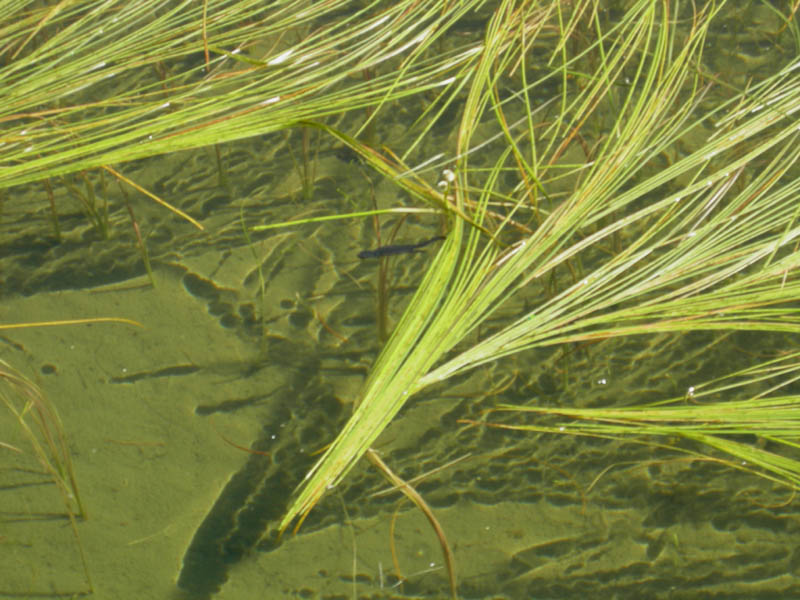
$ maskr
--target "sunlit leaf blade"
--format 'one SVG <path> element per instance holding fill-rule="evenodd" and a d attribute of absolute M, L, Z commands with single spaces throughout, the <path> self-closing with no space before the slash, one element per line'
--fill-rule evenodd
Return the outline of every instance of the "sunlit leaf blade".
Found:
<path fill-rule="evenodd" d="M 565 407 L 519 406 L 504 404 L 498 406 L 497 411 L 531 414 L 548 419 L 540 424 L 491 424 L 500 428 L 559 434 L 605 437 L 647 444 L 655 443 L 678 451 L 703 457 L 700 448 L 705 446 L 719 450 L 729 466 L 750 471 L 778 483 L 800 489 L 800 461 L 774 450 L 793 451 L 800 448 L 800 396 L 776 394 L 784 387 L 800 379 L 800 355 L 796 352 L 717 379 L 693 386 L 684 397 L 672 398 L 655 404 L 586 409 Z M 766 391 L 738 399 L 729 399 L 732 392 L 753 384 L 775 379 L 779 382 Z M 772 449 L 742 442 L 740 436 L 754 436 L 772 443 Z M 688 439 L 698 443 L 694 448 L 672 444 L 669 439 Z"/>
<path fill-rule="evenodd" d="M 0 188 L 79 170 L 259 135 L 292 125 L 300 120 L 341 114 L 369 106 L 386 105 L 423 90 L 438 92 L 459 78 L 476 53 L 476 46 L 451 44 L 449 50 L 432 55 L 427 49 L 442 38 L 459 16 L 481 4 L 478 0 L 453 3 L 435 1 L 371 2 L 358 7 L 339 2 L 228 0 L 212 3 L 203 22 L 203 2 L 106 1 L 81 0 L 57 4 L 61 10 L 22 3 L 4 3 L 0 8 L 0 23 L 5 23 L 0 50 L 5 61 L 0 69 L 0 120 L 3 124 L 0 148 Z"/>
<path fill-rule="evenodd" d="M 743 329 L 800 332 L 800 319 L 790 304 L 799 294 L 797 181 L 785 177 L 800 157 L 797 128 L 791 116 L 800 106 L 800 77 L 792 66 L 712 110 L 704 109 L 699 67 L 706 32 L 721 4 L 707 4 L 698 12 L 666 2 L 635 2 L 616 23 L 605 29 L 595 18 L 596 40 L 571 58 L 565 42 L 551 59 L 552 69 L 539 80 L 526 82 L 514 93 L 499 94 L 500 82 L 508 86 L 509 72 L 529 59 L 519 51 L 548 26 L 567 36 L 575 24 L 565 16 L 538 12 L 527 2 L 501 2 L 489 24 L 480 60 L 475 63 L 462 115 L 454 189 L 458 207 L 483 228 L 494 228 L 490 237 L 474 226 L 463 230 L 457 223 L 372 371 L 353 417 L 309 475 L 282 526 L 307 513 L 329 488 L 337 484 L 408 399 L 421 389 L 467 370 L 523 350 L 567 342 L 670 331 Z M 451 356 L 449 352 L 515 297 L 559 269 L 581 273 L 492 334 Z M 487 219 L 487 206 L 494 198 L 513 198 L 517 206 L 542 211 L 529 236 L 510 235 L 509 220 Z M 469 152 L 480 129 L 485 131 L 490 114 L 507 137 L 505 146 L 494 153 L 492 166 L 471 167 Z M 523 116 L 537 114 L 532 97 L 542 80 L 563 74 L 561 109 L 540 125 Z M 582 164 L 566 163 L 562 155 L 594 121 L 603 125 L 590 159 Z M 705 136 L 689 153 L 662 169 L 653 169 L 653 160 L 685 138 Z M 590 76 L 580 75 L 576 68 L 590 52 L 601 66 Z M 520 182 L 509 195 L 502 175 L 513 169 Z M 546 191 L 568 178 L 569 190 L 556 198 Z M 616 239 L 615 252 L 597 250 Z M 710 136 L 703 128 L 711 120 L 717 125 Z M 585 5 L 578 5 L 573 16 L 580 19 Z M 571 77 L 581 78 L 580 85 L 569 85 Z M 517 44 L 508 44 L 508 35 L 517 36 Z"/>

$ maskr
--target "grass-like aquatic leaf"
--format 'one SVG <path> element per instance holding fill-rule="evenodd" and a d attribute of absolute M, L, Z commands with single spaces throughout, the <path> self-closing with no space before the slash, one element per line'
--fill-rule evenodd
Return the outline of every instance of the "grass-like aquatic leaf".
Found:
<path fill-rule="evenodd" d="M 92 582 L 87 561 L 77 528 L 77 518 L 86 519 L 86 512 L 80 496 L 65 433 L 56 409 L 39 388 L 23 375 L 4 361 L 0 360 L 0 398 L 5 406 L 14 416 L 25 437 L 29 442 L 33 453 L 43 469 L 52 479 L 58 490 L 76 542 L 89 591 L 92 592 Z"/>
<path fill-rule="evenodd" d="M 762 330 L 800 332 L 800 319 L 791 304 L 800 295 L 798 239 L 797 180 L 786 177 L 800 156 L 797 126 L 790 117 L 800 106 L 800 80 L 794 64 L 709 111 L 699 68 L 706 32 L 721 4 L 708 4 L 696 12 L 667 2 L 635 2 L 617 23 L 606 27 L 581 2 L 568 17 L 522 2 L 506 1 L 497 7 L 471 78 L 459 130 L 455 182 L 432 204 L 450 208 L 452 229 L 367 379 L 354 415 L 309 474 L 282 526 L 307 513 L 327 490 L 339 482 L 411 396 L 426 387 L 483 364 L 531 348 L 620 336 L 699 330 Z M 591 19 L 597 38 L 569 57 L 566 41 L 548 58 L 552 68 L 537 81 L 527 80 L 512 94 L 499 90 L 529 58 L 523 49 L 550 27 L 568 37 L 580 19 Z M 559 280 L 559 288 L 489 335 L 450 355 L 452 350 L 491 316 L 503 316 L 507 303 L 547 277 Z M 518 117 L 537 114 L 533 97 L 543 80 L 563 76 L 559 110 L 540 123 Z M 488 205 L 498 197 L 539 213 L 530 234 L 522 236 L 511 226 L 516 210 L 500 221 L 488 212 Z M 492 116 L 506 142 L 478 167 L 472 167 L 470 152 L 479 128 L 485 129 Z M 660 156 L 688 137 L 706 136 L 690 153 L 659 168 Z M 596 140 L 583 164 L 569 164 L 562 156 L 581 136 Z M 510 194 L 504 182 L 512 171 L 519 182 Z M 413 193 L 419 189 L 395 172 L 396 181 Z M 389 171 L 389 165 L 372 155 L 372 163 Z M 704 123 L 715 122 L 712 135 L 704 134 Z M 582 69 L 589 63 L 597 65 L 591 76 Z M 570 189 L 557 195 L 547 190 L 566 186 Z M 712 445 L 719 438 L 696 438 Z"/>
<path fill-rule="evenodd" d="M 713 448 L 728 456 L 726 464 L 734 468 L 750 471 L 769 480 L 800 489 L 800 462 L 778 452 L 773 449 L 794 450 L 800 447 L 800 396 L 775 394 L 782 388 L 800 379 L 800 354 L 796 352 L 693 387 L 687 396 L 669 399 L 653 404 L 589 409 L 558 407 L 500 405 L 496 410 L 555 417 L 540 425 L 531 424 L 509 425 L 488 423 L 494 427 L 559 434 L 596 436 L 650 444 L 662 439 L 659 445 L 696 456 L 704 456 L 700 449 L 704 446 Z M 731 394 L 737 390 L 756 383 L 775 379 L 779 382 L 767 390 L 738 399 L 730 399 Z M 772 450 L 740 441 L 744 434 L 772 442 Z M 663 440 L 686 438 L 698 443 L 695 447 L 682 447 Z"/>
<path fill-rule="evenodd" d="M 388 104 L 424 90 L 441 93 L 473 59 L 476 49 L 468 44 L 431 57 L 427 50 L 442 37 L 459 17 L 482 3 L 477 0 L 464 2 L 410 1 L 347 6 L 334 2 L 226 0 L 208 6 L 203 2 L 105 1 L 82 0 L 50 6 L 35 6 L 28 3 L 4 3 L 0 9 L 0 23 L 4 23 L 0 53 L 5 61 L 0 71 L 0 120 L 3 124 L 1 188 L 86 169 L 259 135 L 291 126 L 296 121 Z M 136 78 L 135 88 L 123 82 Z"/>

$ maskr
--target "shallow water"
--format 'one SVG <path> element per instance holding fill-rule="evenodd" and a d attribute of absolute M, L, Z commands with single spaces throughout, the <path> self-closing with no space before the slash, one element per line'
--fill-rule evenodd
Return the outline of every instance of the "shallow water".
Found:
<path fill-rule="evenodd" d="M 221 148 L 228 184 L 221 186 L 213 149 L 203 149 L 125 165 L 125 174 L 200 220 L 204 232 L 140 198 L 131 202 L 153 263 L 155 287 L 149 284 L 119 189 L 91 173 L 110 206 L 111 235 L 103 240 L 78 208 L 66 187 L 55 187 L 62 241 L 53 238 L 44 189 L 36 185 L 12 190 L 4 205 L 0 252 L 3 286 L 0 310 L 3 322 L 55 321 L 67 318 L 113 316 L 136 320 L 144 327 L 104 324 L 6 331 L 0 337 L 3 358 L 40 385 L 61 414 L 89 518 L 78 527 L 98 598 L 394 598 L 445 597 L 449 591 L 438 542 L 424 518 L 396 493 L 374 495 L 389 487 L 375 470 L 362 463 L 312 513 L 297 534 L 277 539 L 275 528 L 296 485 L 348 415 L 379 346 L 376 318 L 377 263 L 357 259 L 360 251 L 378 246 L 371 221 L 353 219 L 243 235 L 241 227 L 368 208 L 373 194 L 379 207 L 411 204 L 392 183 L 371 174 L 324 138 L 315 157 L 314 195 L 308 200 L 294 162 L 301 154 L 300 133 L 247 140 Z M 436 513 L 455 552 L 461 596 L 467 598 L 602 598 L 792 597 L 798 595 L 797 510 L 791 492 L 751 475 L 665 449 L 608 440 L 540 435 L 464 425 L 499 402 L 578 406 L 626 405 L 682 395 L 689 385 L 750 364 L 749 349 L 785 345 L 786 339 L 741 333 L 725 336 L 698 333 L 684 337 L 661 335 L 563 349 L 529 351 L 431 388 L 408 405 L 377 441 L 376 448 L 395 471 L 411 480 Z M 75 540 L 66 524 L 57 491 L 27 449 L 23 455 L 4 450 L 0 484 L 3 525 L 0 538 L 0 594 L 69 596 L 86 591 Z M 390 318 L 397 319 L 436 247 L 390 260 Z M 434 214 L 382 220 L 383 240 L 400 224 L 394 243 L 413 244 L 438 234 L 439 220 Z M 532 287 L 529 296 L 514 299 L 487 328 L 491 329 L 541 298 L 542 289 Z M 10 416 L 0 412 L 1 441 L 24 450 L 27 442 Z M 760 47 L 738 37 L 737 50 L 714 60 L 717 64 Z M 450 132 L 439 132 L 420 153 L 420 160 L 445 143 Z M 715 43 L 726 48 L 732 34 L 724 29 Z M 677 440 L 661 440 L 667 446 L 689 447 Z M 518 424 L 521 416 L 495 416 Z"/>

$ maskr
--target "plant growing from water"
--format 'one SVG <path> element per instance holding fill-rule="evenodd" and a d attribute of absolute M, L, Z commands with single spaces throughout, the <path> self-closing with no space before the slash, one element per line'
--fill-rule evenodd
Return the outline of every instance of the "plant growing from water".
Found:
<path fill-rule="evenodd" d="M 791 305 L 800 290 L 795 168 L 800 153 L 793 115 L 800 106 L 796 63 L 724 100 L 705 84 L 701 52 L 709 30 L 724 4 L 707 5 L 701 10 L 659 2 L 635 2 L 617 22 L 605 23 L 589 3 L 578 3 L 566 18 L 560 6 L 502 1 L 488 27 L 480 60 L 470 78 L 457 144 L 457 163 L 442 191 L 403 174 L 406 168 L 332 131 L 414 196 L 447 210 L 451 230 L 367 379 L 353 416 L 311 472 L 283 521 L 284 527 L 308 512 L 327 490 L 337 485 L 407 401 L 421 390 L 474 368 L 524 350 L 625 336 L 672 332 L 744 330 L 799 332 L 800 321 Z M 796 486 L 800 464 L 786 457 L 781 463 L 761 461 L 767 475 Z M 554 51 L 536 61 L 552 67 L 532 69 L 530 47 L 554 28 L 560 36 Z M 463 344 L 492 315 L 506 319 L 498 331 Z M 561 90 L 551 103 L 540 104 L 535 93 L 556 79 Z M 531 300 L 530 287 L 548 279 L 558 285 L 549 295 Z M 511 316 L 506 307 L 517 298 L 527 298 L 529 309 Z M 484 144 L 490 122 L 502 137 L 502 143 Z M 593 27 L 594 38 L 586 43 L 572 42 L 587 25 Z M 709 428 L 695 440 L 718 447 Z M 751 456 L 742 446 L 727 445 L 725 452 Z M 676 412 L 676 422 L 694 422 Z M 796 433 L 785 433 L 786 448 Z"/>
<path fill-rule="evenodd" d="M 427 54 L 457 18 L 481 4 L 478 0 L 456 3 L 403 1 L 387 7 L 374 2 L 355 8 L 296 0 L 267 5 L 249 0 L 230 0 L 210 6 L 193 2 L 108 2 L 101 5 L 85 0 L 61 8 L 7 5 L 0 9 L 0 22 L 5 24 L 1 54 L 3 60 L 0 116 L 7 140 L 0 154 L 5 167 L 0 177 L 0 188 L 180 150 L 218 144 L 284 129 L 303 118 L 320 118 L 392 102 L 424 90 L 437 90 L 445 79 L 466 68 L 477 46 L 457 47 L 433 59 Z M 136 77 L 139 83 L 132 90 L 124 76 Z"/>
<path fill-rule="evenodd" d="M 0 360 L 0 399 L 15 419 L 28 442 L 33 453 L 43 470 L 56 486 L 63 504 L 65 516 L 69 522 L 77 547 L 89 592 L 92 592 L 92 582 L 84 549 L 78 532 L 77 521 L 87 518 L 80 496 L 65 432 L 55 407 L 37 386 L 22 374 L 4 361 Z M 22 451 L 5 444 L 0 444 L 8 449 Z"/>
<path fill-rule="evenodd" d="M 723 101 L 710 89 L 700 50 L 724 3 L 710 4 L 695 14 L 691 5 L 636 1 L 613 23 L 591 2 L 541 4 L 511 0 L 498 3 L 483 43 L 458 46 L 432 59 L 426 54 L 452 23 L 483 3 L 399 2 L 386 9 L 374 2 L 323 27 L 315 20 L 333 12 L 330 4 L 225 2 L 208 13 L 196 3 L 71 3 L 60 10 L 7 8 L 0 18 L 5 22 L 2 117 L 7 124 L 0 186 L 5 187 L 177 150 L 244 138 L 302 123 L 325 129 L 361 153 L 368 164 L 447 217 L 449 233 L 367 380 L 356 413 L 313 471 L 284 520 L 284 526 L 308 512 L 329 488 L 336 485 L 408 400 L 423 389 L 471 369 L 527 349 L 624 336 L 703 329 L 798 331 L 800 324 L 788 306 L 797 296 L 797 222 L 795 170 L 799 147 L 793 115 L 800 103 L 795 64 Z M 436 93 L 411 152 L 446 108 L 463 99 L 453 168 L 438 189 L 420 173 L 408 173 L 403 158 L 391 159 L 313 119 L 377 104 L 368 128 L 385 105 L 425 90 Z M 153 68 L 154 76 L 133 92 L 115 85 L 121 73 Z M 549 292 L 511 317 L 507 307 L 546 279 Z M 791 461 L 763 468 L 785 481 L 798 468 Z M 497 332 L 469 339 L 491 316 L 505 320 Z M 386 65 L 400 68 L 374 72 L 367 83 L 351 74 Z M 111 89 L 97 101 L 86 92 Z M 674 411 L 669 417 L 677 422 L 690 418 Z M 399 65 L 392 60 L 407 50 Z"/>

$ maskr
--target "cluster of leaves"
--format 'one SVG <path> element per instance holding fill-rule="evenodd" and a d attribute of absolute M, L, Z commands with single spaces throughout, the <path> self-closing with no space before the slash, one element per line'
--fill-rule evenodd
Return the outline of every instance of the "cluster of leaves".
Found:
<path fill-rule="evenodd" d="M 800 321 L 793 303 L 800 293 L 797 191 L 798 129 L 791 115 L 800 107 L 796 62 L 708 110 L 702 102 L 707 89 L 701 56 L 705 41 L 723 3 L 697 8 L 637 1 L 615 22 L 604 22 L 593 3 L 578 3 L 567 16 L 561 6 L 509 1 L 500 3 L 486 29 L 484 45 L 466 90 L 453 177 L 440 191 L 401 175 L 404 169 L 344 136 L 370 163 L 421 199 L 433 200 L 451 215 L 451 231 L 370 373 L 354 415 L 312 471 L 282 525 L 308 512 L 327 490 L 337 485 L 403 406 L 416 392 L 473 368 L 531 348 L 643 334 L 743 330 L 800 332 Z M 607 435 L 680 435 L 729 453 L 765 476 L 797 486 L 800 463 L 791 458 L 756 452 L 748 445 L 728 442 L 724 434 L 748 430 L 792 448 L 798 398 L 778 398 L 780 409 L 757 397 L 747 407 L 781 418 L 778 432 L 752 418 L 720 427 L 735 410 L 702 404 L 671 411 L 668 418 L 648 406 L 627 410 L 623 422 L 617 413 L 553 411 L 568 417 L 546 431 L 586 433 L 589 426 L 573 421 L 577 416 L 615 423 L 592 433 Z M 575 272 L 574 280 L 478 342 L 464 342 L 472 332 L 535 283 L 559 269 Z M 534 80 L 530 47 L 554 28 L 560 35 L 551 54 L 539 58 L 551 67 Z M 491 123 L 503 138 L 489 165 L 472 166 L 472 150 L 479 145 L 486 162 L 485 131 Z M 549 112 L 536 94 L 552 78 L 560 78 L 561 91 Z M 595 34 L 571 56 L 567 48 L 590 26 Z M 572 164 L 564 158 L 573 146 L 581 146 L 586 160 Z M 697 140 L 688 152 L 677 151 L 687 139 Z M 662 166 L 662 156 L 683 156 Z"/>
<path fill-rule="evenodd" d="M 0 188 L 157 154 L 229 141 L 294 126 L 321 128 L 360 153 L 365 162 L 419 200 L 447 214 L 450 230 L 371 371 L 352 418 L 310 473 L 283 521 L 283 527 L 306 514 L 359 460 L 405 403 L 423 388 L 526 349 L 622 336 L 703 330 L 800 332 L 800 322 L 793 303 L 800 293 L 796 162 L 800 156 L 795 113 L 800 106 L 800 82 L 796 61 L 722 100 L 707 101 L 720 82 L 704 69 L 702 50 L 725 3 L 632 2 L 612 19 L 592 0 L 571 3 L 504 0 L 492 4 L 482 41 L 454 41 L 445 34 L 471 11 L 488 9 L 481 0 L 368 2 L 344 9 L 341 2 L 226 0 L 219 3 L 80 1 L 47 6 L 11 2 L 0 9 L 2 28 Z M 763 475 L 798 487 L 800 462 L 726 441 L 729 433 L 754 432 L 788 449 L 796 446 L 798 397 L 758 398 L 717 405 L 641 407 L 620 412 L 557 411 L 566 419 L 550 431 L 596 435 L 681 435 L 749 461 Z M 382 106 L 425 91 L 430 106 L 418 117 L 419 137 L 404 150 L 411 152 L 444 112 L 460 106 L 453 168 L 438 187 L 394 157 L 360 143 L 360 131 L 344 133 L 320 123 L 323 117 L 366 107 L 374 108 L 363 127 L 380 117 Z M 475 343 L 464 341 L 534 283 L 558 272 L 571 272 L 575 278 Z M 753 380 L 778 367 L 764 364 L 740 375 Z M 778 370 L 792 380 L 796 356 L 791 354 Z M 141 81 L 134 90 L 119 85 L 122 75 Z"/>

